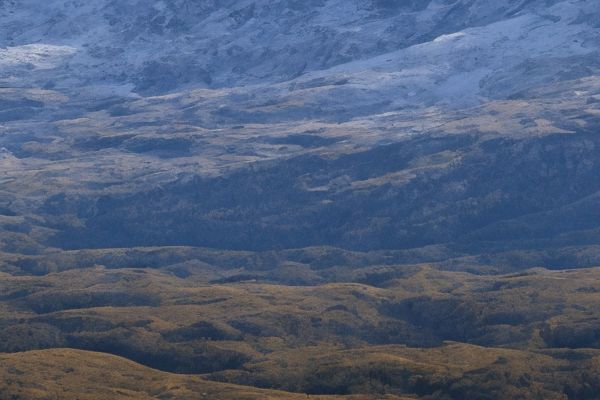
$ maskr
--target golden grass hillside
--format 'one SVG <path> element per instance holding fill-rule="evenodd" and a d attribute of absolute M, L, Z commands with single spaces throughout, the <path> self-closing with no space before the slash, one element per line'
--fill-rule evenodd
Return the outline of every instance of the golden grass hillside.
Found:
<path fill-rule="evenodd" d="M 505 392 L 517 399 L 593 399 L 600 383 L 597 379 L 600 311 L 600 268 L 566 271 L 532 270 L 506 275 L 479 275 L 462 272 L 444 271 L 425 265 L 354 266 L 349 272 L 355 282 L 336 280 L 337 267 L 312 271 L 331 278 L 322 284 L 306 286 L 279 284 L 254 276 L 232 280 L 217 278 L 211 266 L 201 262 L 187 265 L 185 278 L 172 266 L 153 268 L 108 268 L 101 266 L 66 270 L 37 276 L 4 273 L 0 282 L 0 352 L 17 354 L 4 356 L 8 366 L 23 357 L 48 357 L 49 362 L 39 374 L 40 383 L 60 372 L 51 372 L 57 352 L 19 353 L 33 350 L 70 348 L 120 356 L 133 361 L 151 376 L 174 373 L 205 377 L 200 382 L 208 386 L 211 381 L 314 395 L 393 395 L 445 400 L 504 399 Z M 87 367 L 81 371 L 83 381 L 100 376 Z M 88 353 L 60 350 L 73 359 Z M 379 282 L 377 286 L 360 283 L 363 276 Z M 45 365 L 31 361 L 32 371 Z M 9 374 L 6 383 L 16 378 Z"/>
<path fill-rule="evenodd" d="M 306 395 L 258 389 L 235 385 L 212 382 L 198 376 L 171 374 L 150 369 L 119 357 L 104 354 L 66 349 L 55 349 L 13 354 L 0 354 L 0 399 L 71 400 L 134 400 L 163 399 L 192 400 L 202 399 L 227 400 L 294 400 L 307 399 Z M 350 400 L 373 399 L 373 396 L 349 396 L 344 398 Z M 315 399 L 330 400 L 342 398 L 337 396 L 310 396 Z M 398 397 L 385 396 L 391 400 L 402 400 Z"/>
<path fill-rule="evenodd" d="M 14 276 L 6 274 L 0 283 L 0 308 L 3 312 L 0 328 L 15 329 L 15 322 L 53 326 L 69 334 L 109 332 L 116 329 L 127 329 L 132 333 L 157 333 L 175 343 L 187 336 L 207 339 L 214 342 L 242 341 L 246 342 L 275 337 L 283 339 L 286 344 L 345 339 L 371 343 L 417 343 L 427 340 L 438 344 L 444 340 L 467 341 L 490 345 L 529 346 L 541 336 L 551 342 L 553 332 L 564 328 L 583 329 L 586 324 L 592 326 L 597 317 L 600 269 L 565 271 L 532 270 L 513 275 L 487 276 L 441 271 L 428 267 L 386 267 L 385 272 L 393 277 L 395 270 L 404 271 L 402 277 L 389 279 L 382 288 L 359 283 L 332 283 L 316 286 L 292 286 L 271 284 L 255 280 L 215 284 L 194 276 L 181 278 L 168 271 L 148 269 L 108 269 L 100 267 L 66 271 L 42 276 Z M 594 347 L 594 342 L 568 345 L 564 347 Z"/>

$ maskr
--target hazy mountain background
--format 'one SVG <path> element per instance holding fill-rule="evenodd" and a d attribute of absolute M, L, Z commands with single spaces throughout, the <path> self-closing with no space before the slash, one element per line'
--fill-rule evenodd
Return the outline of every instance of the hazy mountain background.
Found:
<path fill-rule="evenodd" d="M 474 252 L 596 244 L 599 218 L 587 218 L 597 208 L 598 172 L 595 131 L 598 125 L 598 57 L 600 12 L 594 1 L 429 1 L 200 2 L 186 1 L 130 2 L 4 1 L 2 7 L 0 73 L 3 162 L 2 210 L 15 235 L 34 231 L 25 252 L 40 252 L 49 245 L 60 248 L 187 245 L 259 250 L 325 245 L 361 250 L 412 248 L 447 244 L 457 252 Z M 9 251 L 17 239 L 5 238 L 4 248 Z"/>
<path fill-rule="evenodd" d="M 70 347 L 115 354 L 167 372 L 210 373 L 213 380 L 305 393 L 337 395 L 375 393 L 438 399 L 499 398 L 510 388 L 515 398 L 593 399 L 599 384 L 584 372 L 598 367 L 597 269 L 562 271 L 600 265 L 600 4 L 593 0 L 205 0 L 118 1 L 106 0 L 0 0 L 0 275 L 0 334 L 6 351 Z M 0 368 L 35 368 L 38 354 L 0 357 Z M 25 383 L 0 386 L 7 393 L 36 399 Z M 337 360 L 314 375 L 307 369 L 323 353 Z M 213 388 L 191 380 L 178 396 Z M 463 354 L 465 363 L 440 370 L 457 354 Z M 403 345 L 428 348 L 427 356 L 413 354 Z M 84 364 L 85 380 L 96 373 L 97 364 Z M 225 399 L 240 395 L 233 386 L 223 386 Z M 283 395 L 252 390 L 250 399 Z M 80 360 L 80 352 L 46 355 Z M 296 375 L 279 375 L 289 364 Z M 266 310 L 264 316 L 253 315 L 253 306 Z M 536 356 L 538 368 L 522 360 Z M 157 386 L 153 390 L 178 394 Z"/>

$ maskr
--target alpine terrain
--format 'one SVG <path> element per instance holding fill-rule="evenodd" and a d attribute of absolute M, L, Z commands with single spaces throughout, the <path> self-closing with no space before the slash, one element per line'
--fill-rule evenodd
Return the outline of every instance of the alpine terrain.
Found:
<path fill-rule="evenodd" d="M 600 399 L 600 2 L 593 0 L 0 0 L 0 399 L 269 399 L 588 400 Z"/>

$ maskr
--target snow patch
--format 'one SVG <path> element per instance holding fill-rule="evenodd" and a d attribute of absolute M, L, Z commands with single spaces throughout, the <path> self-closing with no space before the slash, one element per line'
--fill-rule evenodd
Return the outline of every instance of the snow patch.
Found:
<path fill-rule="evenodd" d="M 457 32 L 455 33 L 442 35 L 438 37 L 433 40 L 434 43 L 438 43 L 453 42 L 459 40 L 467 35 L 463 32 Z"/>
<path fill-rule="evenodd" d="M 11 67 L 27 65 L 29 68 L 42 69 L 52 69 L 62 64 L 66 58 L 71 56 L 78 52 L 76 48 L 69 46 L 64 46 L 45 44 L 30 44 L 21 46 L 9 47 L 0 50 L 0 67 Z"/>

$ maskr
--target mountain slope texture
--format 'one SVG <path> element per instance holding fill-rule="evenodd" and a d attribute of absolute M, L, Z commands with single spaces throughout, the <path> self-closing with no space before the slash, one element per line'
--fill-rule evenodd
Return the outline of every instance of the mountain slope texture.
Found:
<path fill-rule="evenodd" d="M 310 398 L 467 400 L 494 399 L 597 399 L 600 392 L 600 307 L 600 48 L 600 4 L 595 0 L 139 0 L 0 0 L 0 399 L 291 399 Z"/>

